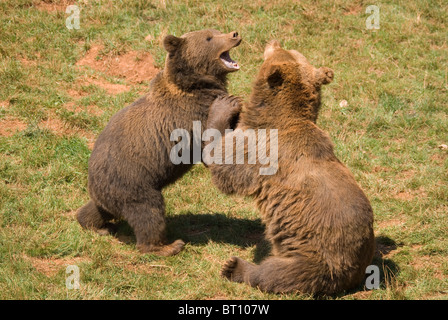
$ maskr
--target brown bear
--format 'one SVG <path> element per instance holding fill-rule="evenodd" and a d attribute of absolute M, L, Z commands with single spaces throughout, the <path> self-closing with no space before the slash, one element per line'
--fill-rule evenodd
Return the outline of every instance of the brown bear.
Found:
<path fill-rule="evenodd" d="M 239 65 L 230 58 L 229 51 L 240 44 L 241 38 L 236 31 L 225 34 L 215 30 L 201 30 L 188 33 L 180 37 L 169 35 L 165 37 L 163 43 L 167 53 L 165 68 L 150 82 L 149 92 L 144 96 L 115 114 L 99 136 L 94 146 L 88 165 L 88 189 L 91 200 L 77 212 L 77 218 L 82 227 L 94 229 L 102 233 L 110 232 L 113 226 L 110 222 L 113 218 L 126 220 L 136 235 L 136 247 L 142 252 L 149 252 L 165 256 L 174 255 L 183 248 L 184 242 L 179 239 L 168 245 L 165 234 L 165 223 L 164 200 L 161 192 L 162 188 L 178 179 L 192 167 L 192 162 L 175 164 L 170 160 L 170 152 L 177 141 L 171 141 L 170 136 L 174 129 L 182 128 L 190 133 L 193 129 L 193 121 L 201 121 L 205 127 L 210 106 L 217 96 L 226 95 L 227 75 L 239 69 Z"/>
<path fill-rule="evenodd" d="M 296 51 L 283 49 L 276 40 L 266 46 L 263 63 L 254 84 L 249 102 L 241 111 L 237 129 L 243 130 L 254 129 L 258 134 L 257 147 L 271 150 L 270 145 L 278 140 L 278 158 L 276 170 L 269 174 L 260 174 L 261 163 L 249 164 L 225 164 L 209 163 L 214 184 L 225 193 L 250 196 L 255 199 L 266 228 L 266 237 L 272 245 L 272 254 L 257 265 L 234 256 L 225 263 L 222 272 L 223 276 L 233 281 L 246 283 L 261 290 L 276 293 L 299 292 L 317 295 L 330 295 L 354 288 L 365 278 L 366 267 L 372 262 L 374 250 L 373 213 L 370 203 L 350 172 L 336 157 L 329 136 L 316 125 L 321 95 L 321 86 L 332 81 L 334 72 L 328 68 L 314 68 L 303 55 Z M 207 127 L 223 131 L 240 111 L 240 101 L 232 97 L 225 97 L 216 99 L 211 108 Z M 247 160 L 249 151 L 248 140 L 232 139 L 237 131 L 226 132 L 225 139 L 220 139 L 218 144 L 227 161 L 235 160 L 235 150 L 243 150 Z M 277 129 L 277 135 L 260 137 L 259 129 Z M 232 154 L 227 154 L 226 150 L 231 150 Z"/>

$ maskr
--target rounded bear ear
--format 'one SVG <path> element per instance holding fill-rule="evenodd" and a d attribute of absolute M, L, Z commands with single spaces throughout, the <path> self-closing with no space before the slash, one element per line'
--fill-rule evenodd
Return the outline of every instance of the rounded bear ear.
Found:
<path fill-rule="evenodd" d="M 280 48 L 281 48 L 279 41 L 275 40 L 271 40 L 266 46 L 265 48 L 264 55 L 264 60 L 267 60 L 273 53 L 275 49 Z"/>
<path fill-rule="evenodd" d="M 325 67 L 321 67 L 318 69 L 316 69 L 316 82 L 320 85 L 324 85 L 328 84 L 332 82 L 334 77 L 334 73 L 332 69 Z"/>
<path fill-rule="evenodd" d="M 268 70 L 266 80 L 270 87 L 270 88 L 274 88 L 282 85 L 284 81 L 284 78 L 283 73 L 281 69 L 281 65 L 272 65 Z"/>
<path fill-rule="evenodd" d="M 164 38 L 163 43 L 165 49 L 168 53 L 172 53 L 175 52 L 183 40 L 182 38 L 179 38 L 173 35 L 168 35 Z"/>

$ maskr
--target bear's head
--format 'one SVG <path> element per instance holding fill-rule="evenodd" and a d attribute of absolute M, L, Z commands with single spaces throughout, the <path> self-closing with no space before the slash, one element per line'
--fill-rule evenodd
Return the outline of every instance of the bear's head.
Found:
<path fill-rule="evenodd" d="M 274 40 L 268 43 L 264 52 L 264 62 L 259 72 L 255 85 L 252 97 L 252 104 L 274 108 L 277 112 L 282 109 L 291 116 L 301 116 L 314 122 L 316 121 L 320 105 L 320 90 L 322 85 L 330 83 L 333 80 L 334 74 L 332 69 L 326 67 L 314 68 L 302 54 L 295 50 L 286 50 L 281 47 L 279 42 Z"/>
<path fill-rule="evenodd" d="M 182 87 L 199 86 L 206 83 L 211 84 L 215 81 L 220 85 L 225 87 L 226 83 L 226 74 L 239 70 L 239 64 L 231 59 L 229 52 L 233 48 L 239 45 L 242 39 L 235 31 L 225 34 L 216 30 L 206 29 L 187 33 L 180 37 L 169 35 L 165 37 L 163 43 L 165 48 L 168 53 L 165 68 L 168 75 L 176 84 Z"/>

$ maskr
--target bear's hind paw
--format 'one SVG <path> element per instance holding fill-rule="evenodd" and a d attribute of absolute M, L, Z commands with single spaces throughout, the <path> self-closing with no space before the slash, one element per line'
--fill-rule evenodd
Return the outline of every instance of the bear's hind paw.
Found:
<path fill-rule="evenodd" d="M 244 265 L 247 264 L 245 261 L 237 257 L 232 257 L 225 263 L 222 269 L 221 274 L 221 275 L 231 281 L 238 282 L 243 282 L 244 280 L 244 276 L 245 270 Z"/>

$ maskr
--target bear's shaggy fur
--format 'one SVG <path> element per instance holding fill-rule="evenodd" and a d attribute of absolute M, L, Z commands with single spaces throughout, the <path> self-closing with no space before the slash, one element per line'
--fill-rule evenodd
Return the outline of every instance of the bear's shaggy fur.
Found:
<path fill-rule="evenodd" d="M 318 295 L 329 295 L 357 287 L 365 277 L 366 267 L 371 263 L 374 250 L 373 213 L 369 201 L 347 168 L 336 158 L 329 136 L 316 125 L 320 102 L 320 88 L 333 80 L 333 71 L 328 68 L 314 68 L 303 55 L 294 50 L 283 50 L 278 42 L 274 41 L 266 45 L 265 60 L 255 81 L 249 103 L 241 113 L 237 128 L 244 130 L 251 129 L 278 129 L 278 171 L 272 175 L 259 175 L 260 164 L 209 164 L 213 181 L 219 189 L 228 194 L 232 193 L 254 197 L 266 227 L 266 236 L 272 245 L 272 255 L 256 265 L 234 256 L 224 264 L 222 276 L 234 281 L 247 283 L 262 290 L 276 293 L 296 291 Z M 210 110 L 209 125 L 222 131 L 240 109 L 239 101 L 231 97 L 215 100 Z M 265 141 L 258 140 L 258 146 L 266 144 L 268 151 L 270 142 L 269 136 Z M 246 147 L 241 142 L 233 146 L 233 150 Z M 224 155 L 227 136 L 221 140 Z M 228 116 L 223 116 L 223 110 L 227 110 Z"/>
<path fill-rule="evenodd" d="M 91 200 L 77 212 L 77 219 L 84 228 L 91 228 L 103 233 L 111 231 L 110 219 L 125 219 L 135 232 L 137 248 L 142 252 L 149 252 L 166 256 L 178 253 L 185 245 L 180 239 L 168 245 L 165 238 L 164 200 L 161 192 L 162 188 L 178 179 L 191 168 L 191 164 L 174 165 L 170 159 L 170 151 L 177 142 L 169 140 L 173 129 L 186 129 L 191 135 L 193 128 L 193 121 L 201 121 L 204 128 L 207 119 L 210 106 L 217 96 L 226 95 L 226 77 L 228 73 L 238 70 L 239 66 L 229 57 L 229 51 L 240 44 L 241 39 L 237 32 L 225 34 L 215 30 L 201 30 L 188 33 L 180 37 L 169 35 L 164 38 L 164 46 L 168 53 L 165 67 L 150 83 L 149 93 L 114 115 L 96 141 L 89 161 L 88 188 Z"/>

